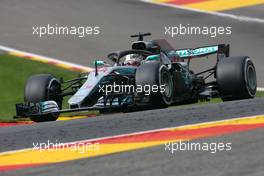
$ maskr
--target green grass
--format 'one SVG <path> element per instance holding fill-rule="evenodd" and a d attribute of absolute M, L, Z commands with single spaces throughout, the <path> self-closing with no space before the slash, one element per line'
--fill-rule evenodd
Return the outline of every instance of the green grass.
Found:
<path fill-rule="evenodd" d="M 264 97 L 264 92 L 262 91 L 263 92 L 258 91 L 256 94 L 256 97 Z"/>
<path fill-rule="evenodd" d="M 7 55 L 0 55 L 0 113 L 0 121 L 12 121 L 13 117 L 15 114 L 15 104 L 18 103 L 23 102 L 24 90 L 24 86 L 26 81 L 28 77 L 35 74 L 50 73 L 57 77 L 62 77 L 66 79 L 75 78 L 78 73 L 70 71 L 50 65 L 45 64 L 38 62 L 28 60 L 13 56 Z"/>

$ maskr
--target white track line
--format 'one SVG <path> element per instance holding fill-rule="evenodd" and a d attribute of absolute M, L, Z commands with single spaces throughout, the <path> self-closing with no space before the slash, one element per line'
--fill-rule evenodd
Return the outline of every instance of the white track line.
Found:
<path fill-rule="evenodd" d="M 66 65 L 70 67 L 73 67 L 78 68 L 84 70 L 90 71 L 94 69 L 93 68 L 77 64 L 69 62 L 56 59 L 44 56 L 31 53 L 15 49 L 9 47 L 3 46 L 0 45 L 0 50 L 2 50 L 8 52 L 16 52 L 22 54 L 20 55 L 25 55 L 33 57 L 42 58 L 40 59 L 45 60 L 49 62 L 54 62 L 60 64 Z"/>
<path fill-rule="evenodd" d="M 66 142 L 61 145 L 65 145 L 75 143 L 85 143 L 103 140 L 110 139 L 114 139 L 122 137 L 127 137 L 136 135 L 140 135 L 150 133 L 160 132 L 163 131 L 179 129 L 192 127 L 204 125 L 209 125 L 217 123 L 222 123 L 230 121 L 235 121 L 239 120 L 246 119 L 256 118 L 264 116 L 264 114 L 259 114 L 261 115 L 250 116 L 240 117 L 228 119 L 220 120 L 205 122 L 191 124 L 174 127 L 170 127 L 157 129 L 149 130 L 142 131 L 129 133 L 117 135 L 108 136 L 104 137 L 95 138 L 83 140 L 74 141 L 70 142 Z M 25 149 L 11 150 L 13 151 L 0 152 L 0 155 L 10 154 L 18 152 L 29 151 L 27 150 L 31 150 L 34 148 L 23 148 Z"/>
<path fill-rule="evenodd" d="M 251 17 L 236 15 L 230 14 L 219 12 L 206 11 L 204 10 L 190 8 L 179 5 L 169 4 L 165 3 L 155 2 L 152 0 L 140 0 L 140 1 L 153 4 L 164 6 L 180 9 L 191 11 L 195 12 L 208 14 L 217 16 L 229 18 L 234 19 L 239 21 L 250 22 L 260 23 L 264 24 L 264 19 Z"/>
<path fill-rule="evenodd" d="M 260 87 L 259 88 L 258 86 L 257 91 L 259 91 L 263 92 L 264 90 L 264 88 Z"/>

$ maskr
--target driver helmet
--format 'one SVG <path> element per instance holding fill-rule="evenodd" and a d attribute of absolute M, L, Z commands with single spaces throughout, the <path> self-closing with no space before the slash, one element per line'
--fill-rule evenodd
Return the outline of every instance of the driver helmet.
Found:
<path fill-rule="evenodd" d="M 124 65 L 133 66 L 139 66 L 141 62 L 139 56 L 136 54 L 130 54 L 126 56 L 125 57 Z"/>

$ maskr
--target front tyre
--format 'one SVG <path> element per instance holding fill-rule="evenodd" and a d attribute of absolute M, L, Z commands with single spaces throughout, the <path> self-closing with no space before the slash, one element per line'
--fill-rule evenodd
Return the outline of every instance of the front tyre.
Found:
<path fill-rule="evenodd" d="M 61 85 L 57 79 L 53 76 L 49 74 L 38 74 L 40 75 L 36 75 L 32 76 L 27 80 L 25 88 L 24 98 L 25 102 L 28 102 L 37 103 L 51 100 L 55 101 L 60 109 L 62 108 L 62 97 L 60 96 L 61 92 Z M 59 116 L 58 112 L 50 115 L 44 115 L 32 117 L 30 117 L 31 120 L 35 122 L 56 121 Z"/>
<path fill-rule="evenodd" d="M 222 96 L 222 100 L 225 101 L 236 100 L 243 99 L 252 98 L 255 96 L 257 88 L 257 81 L 255 68 L 253 63 L 248 56 L 241 56 L 239 57 L 235 57 L 225 58 L 221 59 L 217 65 L 216 74 L 216 78 L 219 89 Z"/>

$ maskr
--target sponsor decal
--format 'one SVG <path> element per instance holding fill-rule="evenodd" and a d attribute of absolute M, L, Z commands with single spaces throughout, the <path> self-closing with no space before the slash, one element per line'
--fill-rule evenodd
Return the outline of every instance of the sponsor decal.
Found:
<path fill-rule="evenodd" d="M 191 57 L 196 56 L 209 54 L 214 53 L 218 51 L 218 46 L 209 46 L 211 47 L 206 47 L 194 49 L 187 49 L 172 51 L 168 54 L 174 55 L 176 54 L 180 56 L 181 57 Z"/>

